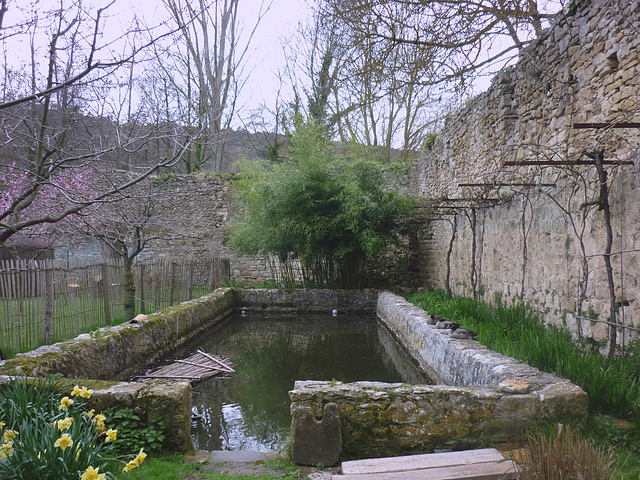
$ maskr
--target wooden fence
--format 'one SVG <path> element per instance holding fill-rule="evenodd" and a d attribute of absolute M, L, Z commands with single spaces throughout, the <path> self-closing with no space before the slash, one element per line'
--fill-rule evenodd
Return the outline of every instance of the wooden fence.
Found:
<path fill-rule="evenodd" d="M 89 332 L 101 327 L 119 323 L 124 320 L 123 293 L 124 268 L 120 263 L 91 264 L 71 266 L 50 260 L 42 261 L 11 261 L 0 261 L 0 350 L 9 353 L 28 351 L 38 346 L 72 338 L 83 332 Z M 138 264 L 135 268 L 136 296 L 136 312 L 149 313 L 211 292 L 224 281 L 229 279 L 230 268 L 228 259 L 214 259 L 200 262 L 168 260 Z"/>

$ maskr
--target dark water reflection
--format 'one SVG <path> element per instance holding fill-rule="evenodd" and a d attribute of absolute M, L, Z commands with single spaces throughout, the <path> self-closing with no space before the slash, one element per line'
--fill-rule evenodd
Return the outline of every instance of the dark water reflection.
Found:
<path fill-rule="evenodd" d="M 347 382 L 368 380 L 386 382 L 431 383 L 414 363 L 407 359 L 403 349 L 374 316 L 339 315 L 334 318 L 330 313 L 326 315 L 283 315 L 271 316 L 234 314 L 222 324 L 210 330 L 178 352 L 177 358 L 184 358 L 200 348 L 207 352 L 226 356 L 236 363 L 236 372 L 228 378 L 215 378 L 194 385 L 193 406 L 203 417 L 192 423 L 193 448 L 207 450 L 279 450 L 287 444 L 291 421 L 288 391 L 292 389 L 296 380 L 336 380 Z"/>

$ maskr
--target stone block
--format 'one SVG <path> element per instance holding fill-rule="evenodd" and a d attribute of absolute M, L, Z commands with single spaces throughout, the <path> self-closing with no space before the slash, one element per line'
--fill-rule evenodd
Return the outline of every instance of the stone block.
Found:
<path fill-rule="evenodd" d="M 338 462 L 342 448 L 342 438 L 340 428 L 340 419 L 338 405 L 332 401 L 323 405 L 322 418 L 318 419 L 310 406 L 294 403 L 291 408 L 292 418 L 292 456 L 294 463 L 302 465 L 316 465 L 333 466 Z"/>
<path fill-rule="evenodd" d="M 168 451 L 186 451 L 192 448 L 190 435 L 191 431 L 191 409 L 192 401 L 190 384 L 186 382 L 170 382 L 152 381 L 154 382 L 134 383 L 123 382 L 105 389 L 94 391 L 89 403 L 91 407 L 99 411 L 103 411 L 111 407 L 121 408 L 134 408 L 149 423 L 157 418 L 161 418 L 165 427 L 165 439 L 163 443 L 163 448 Z"/>

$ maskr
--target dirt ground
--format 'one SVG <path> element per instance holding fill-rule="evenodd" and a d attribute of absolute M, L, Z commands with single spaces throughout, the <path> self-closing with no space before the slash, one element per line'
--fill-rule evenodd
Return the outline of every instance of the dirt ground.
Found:
<path fill-rule="evenodd" d="M 237 474 L 252 475 L 269 474 L 283 477 L 287 475 L 286 471 L 272 467 L 269 461 L 273 457 L 269 455 L 253 455 L 249 454 L 246 458 L 229 458 L 224 455 L 216 455 L 216 452 L 197 451 L 185 456 L 185 462 L 193 462 L 201 464 L 200 468 L 204 471 L 209 471 L 227 474 Z M 300 478 L 311 480 L 331 480 L 331 475 L 338 473 L 340 469 L 340 466 L 320 468 L 309 466 L 299 466 L 296 471 L 300 473 Z"/>

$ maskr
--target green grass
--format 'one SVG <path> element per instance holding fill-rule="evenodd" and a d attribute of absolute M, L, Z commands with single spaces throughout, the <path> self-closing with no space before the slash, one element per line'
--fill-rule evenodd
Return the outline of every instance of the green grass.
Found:
<path fill-rule="evenodd" d="M 472 299 L 459 297 L 449 298 L 442 290 L 409 295 L 408 300 L 430 313 L 441 315 L 477 332 L 479 342 L 493 350 L 531 365 L 539 369 L 568 379 L 580 386 L 588 393 L 591 414 L 599 413 L 619 416 L 631 420 L 640 419 L 640 390 L 638 386 L 638 368 L 629 368 L 631 363 L 622 358 L 612 361 L 595 352 L 580 349 L 567 330 L 543 325 L 539 315 L 526 304 L 518 302 L 508 306 L 502 305 L 496 307 Z"/>
<path fill-rule="evenodd" d="M 296 466 L 280 458 L 267 463 L 273 468 L 283 471 L 279 474 L 228 474 L 206 471 L 203 465 L 198 463 L 186 463 L 183 456 L 178 454 L 157 456 L 149 456 L 141 466 L 129 473 L 121 473 L 115 476 L 119 480 L 174 480 L 187 478 L 195 480 L 291 480 L 307 478 Z"/>

